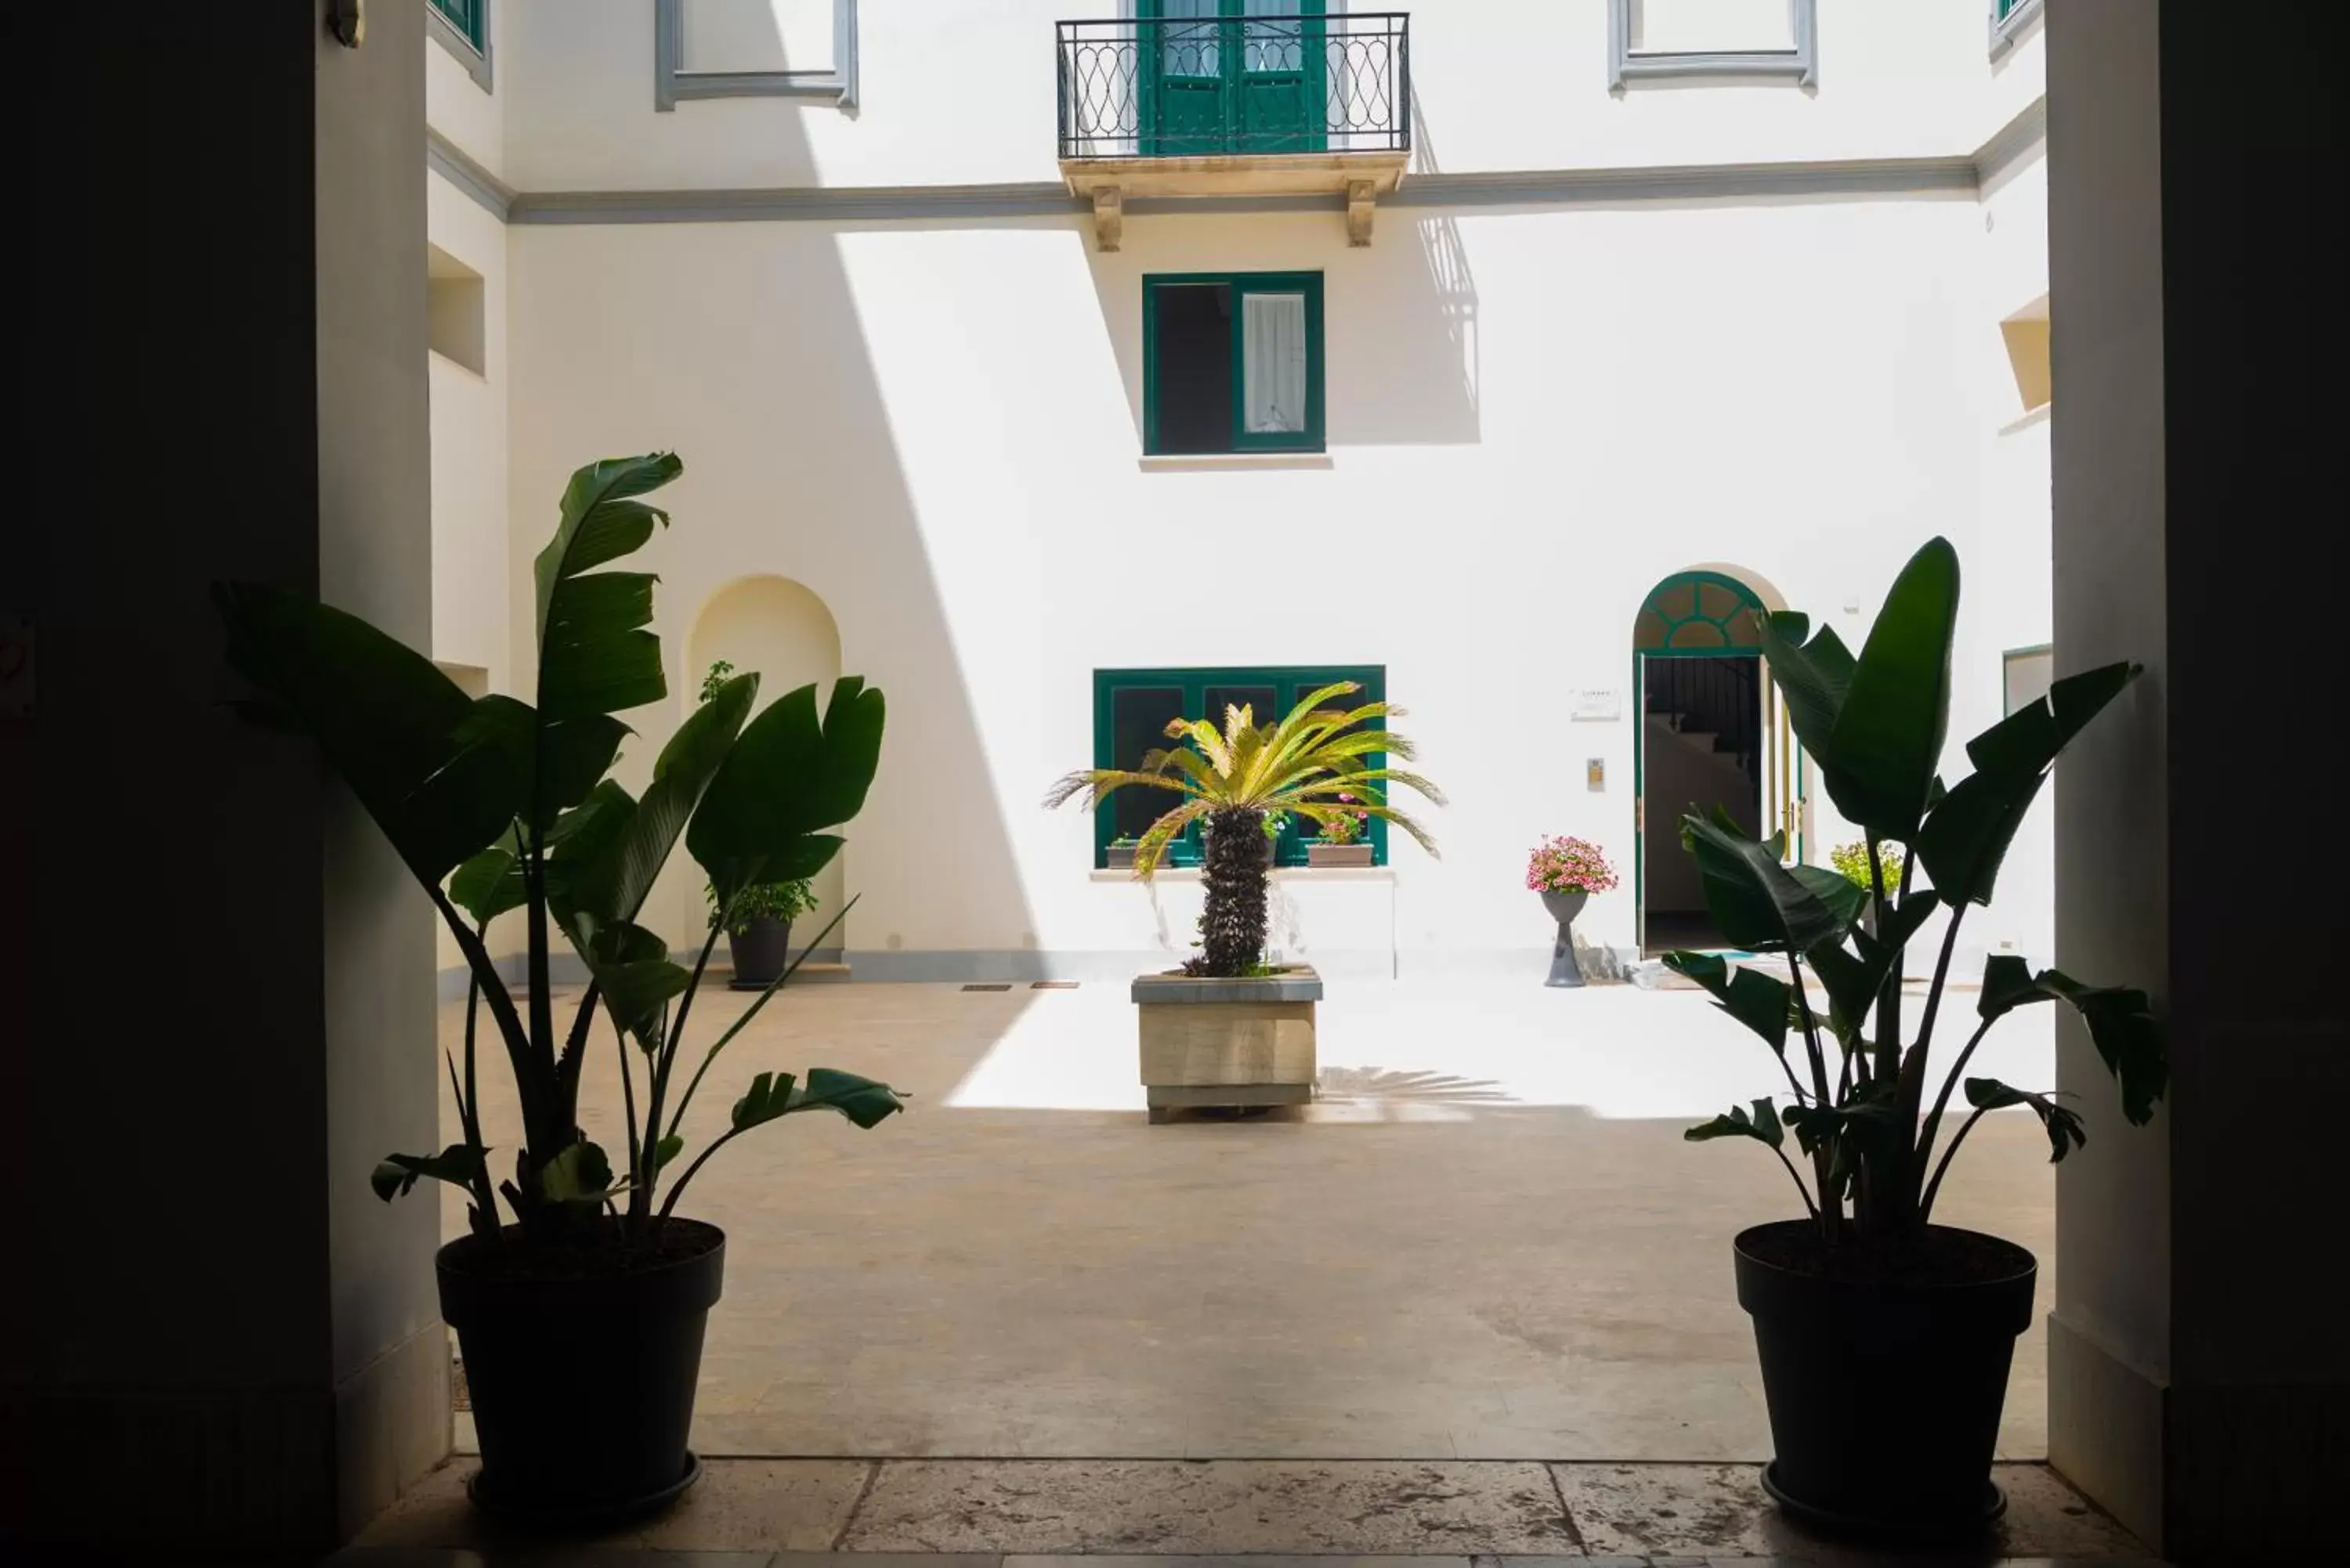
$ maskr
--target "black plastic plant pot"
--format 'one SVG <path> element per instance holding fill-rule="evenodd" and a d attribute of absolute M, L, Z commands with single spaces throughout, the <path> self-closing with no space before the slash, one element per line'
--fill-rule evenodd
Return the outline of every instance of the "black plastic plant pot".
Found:
<path fill-rule="evenodd" d="M 1735 1239 L 1737 1300 L 1752 1317 L 1775 1454 L 1762 1477 L 1765 1489 L 1788 1514 L 1840 1534 L 1956 1540 L 1981 1532 L 2006 1507 L 1991 1472 L 2015 1339 L 2030 1323 L 2037 1265 L 2030 1251 L 1997 1238 L 1933 1225 L 1899 1268 L 1846 1278 L 1816 1266 L 1814 1223 L 1795 1220 L 1749 1229 Z"/>
<path fill-rule="evenodd" d="M 443 1246 L 436 1260 L 442 1315 L 458 1333 L 483 1465 L 468 1489 L 478 1508 L 517 1521 L 549 1526 L 595 1525 L 651 1512 L 683 1492 L 700 1472 L 688 1445 L 707 1314 L 722 1293 L 724 1233 L 698 1220 L 665 1221 L 663 1244 L 625 1263 L 603 1251 L 552 1252 L 523 1242 L 519 1228 L 508 1227 L 504 1246 L 471 1236 Z"/>
<path fill-rule="evenodd" d="M 788 962 L 792 922 L 762 916 L 751 921 L 743 935 L 730 933 L 728 940 L 733 966 L 733 989 L 764 989 L 785 971 Z"/>

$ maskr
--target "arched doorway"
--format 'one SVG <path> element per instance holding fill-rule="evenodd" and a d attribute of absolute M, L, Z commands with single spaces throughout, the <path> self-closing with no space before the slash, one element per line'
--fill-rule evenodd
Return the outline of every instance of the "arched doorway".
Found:
<path fill-rule="evenodd" d="M 841 644 L 837 621 L 821 598 L 801 583 L 780 576 L 764 575 L 737 579 L 714 592 L 696 616 L 687 640 L 688 698 L 698 692 L 707 670 L 718 660 L 760 675 L 759 704 L 762 708 L 785 693 L 812 682 L 827 687 L 841 675 Z M 804 931 L 795 925 L 795 942 L 804 941 L 824 927 L 843 906 L 846 850 L 813 879 L 817 906 Z M 846 938 L 845 927 L 827 939 L 827 948 L 813 956 L 817 961 L 833 961 Z M 698 882 L 687 929 L 701 929 L 705 912 Z"/>
<path fill-rule="evenodd" d="M 1635 619 L 1637 908 L 1642 952 L 1725 945 L 1708 913 L 1694 863 L 1679 844 L 1679 823 L 1686 813 L 1721 807 L 1746 832 L 1760 838 L 1784 830 L 1790 859 L 1800 859 L 1800 757 L 1762 661 L 1759 618 L 1766 609 L 1754 587 L 1721 570 L 1693 569 L 1673 574 L 1653 587 Z"/>

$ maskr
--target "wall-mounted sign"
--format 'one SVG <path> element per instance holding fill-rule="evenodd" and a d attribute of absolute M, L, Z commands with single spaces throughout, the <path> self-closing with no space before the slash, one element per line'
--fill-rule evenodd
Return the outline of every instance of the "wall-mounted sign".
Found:
<path fill-rule="evenodd" d="M 1621 691 L 1616 688 L 1584 688 L 1569 691 L 1570 719 L 1575 721 L 1615 721 L 1620 719 L 1622 704 Z"/>

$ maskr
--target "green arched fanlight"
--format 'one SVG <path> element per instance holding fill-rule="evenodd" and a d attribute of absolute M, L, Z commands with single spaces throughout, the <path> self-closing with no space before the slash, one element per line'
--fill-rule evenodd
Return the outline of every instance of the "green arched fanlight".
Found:
<path fill-rule="evenodd" d="M 1760 652 L 1759 618 L 1765 609 L 1751 589 L 1732 577 L 1710 571 L 1687 571 L 1667 577 L 1652 590 L 1635 620 L 1635 650 L 1646 654 Z"/>

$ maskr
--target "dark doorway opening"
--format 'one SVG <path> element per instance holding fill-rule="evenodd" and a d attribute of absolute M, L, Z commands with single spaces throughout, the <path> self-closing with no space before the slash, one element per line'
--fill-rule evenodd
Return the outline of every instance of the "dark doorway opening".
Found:
<path fill-rule="evenodd" d="M 1721 808 L 1748 836 L 1762 836 L 1764 736 L 1761 661 L 1757 654 L 1744 653 L 1708 657 L 1641 656 L 1643 846 L 1641 890 L 1644 952 L 1723 947 L 1727 941 L 1708 913 L 1695 862 L 1679 845 L 1681 816 Z"/>

